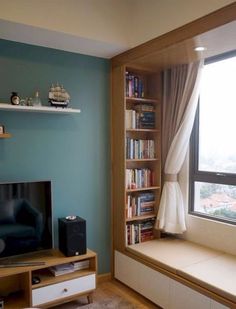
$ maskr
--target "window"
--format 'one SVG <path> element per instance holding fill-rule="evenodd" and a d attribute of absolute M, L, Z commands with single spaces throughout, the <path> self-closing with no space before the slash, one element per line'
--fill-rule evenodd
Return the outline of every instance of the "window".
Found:
<path fill-rule="evenodd" d="M 199 102 L 195 122 L 191 139 L 190 152 L 190 207 L 189 212 L 192 214 L 213 219 L 232 223 L 236 223 L 236 81 L 236 51 L 222 56 L 209 59 L 205 62 L 203 72 Z"/>

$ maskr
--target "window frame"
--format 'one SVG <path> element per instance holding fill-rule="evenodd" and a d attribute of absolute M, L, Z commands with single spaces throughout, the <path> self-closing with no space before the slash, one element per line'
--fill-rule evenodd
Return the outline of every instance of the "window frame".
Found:
<path fill-rule="evenodd" d="M 227 173 L 215 172 L 203 171 L 199 170 L 198 162 L 199 163 L 198 157 L 199 151 L 199 120 L 200 100 L 199 96 L 197 111 L 196 112 L 195 119 L 192 132 L 190 139 L 189 166 L 189 202 L 188 213 L 194 216 L 199 217 L 205 218 L 214 221 L 219 221 L 225 223 L 236 225 L 236 219 L 226 219 L 222 217 L 213 216 L 202 213 L 195 210 L 194 211 L 195 190 L 195 182 L 212 183 L 217 184 L 228 185 L 232 185 L 236 186 L 236 173 Z M 204 64 L 205 65 L 231 58 L 236 56 L 236 50 L 229 52 L 219 55 L 205 59 Z"/>

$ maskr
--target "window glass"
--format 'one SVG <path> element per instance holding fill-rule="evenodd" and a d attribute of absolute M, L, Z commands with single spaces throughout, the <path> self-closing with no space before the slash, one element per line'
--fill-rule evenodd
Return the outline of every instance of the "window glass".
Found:
<path fill-rule="evenodd" d="M 196 116 L 191 142 L 190 171 L 190 211 L 192 214 L 236 224 L 236 85 L 235 81 L 236 71 L 236 52 L 217 58 L 208 60 L 204 67 L 201 85 L 201 89 L 198 110 Z"/>
<path fill-rule="evenodd" d="M 205 214 L 205 215 L 214 216 L 225 219 L 231 219 L 236 220 L 236 186 L 217 184 L 213 183 L 195 182 L 195 211 Z"/>
<path fill-rule="evenodd" d="M 209 64 L 204 67 L 200 99 L 199 120 L 199 170 L 208 171 L 219 172 L 236 173 L 236 118 L 236 84 L 235 80 L 236 72 L 236 57 Z"/>

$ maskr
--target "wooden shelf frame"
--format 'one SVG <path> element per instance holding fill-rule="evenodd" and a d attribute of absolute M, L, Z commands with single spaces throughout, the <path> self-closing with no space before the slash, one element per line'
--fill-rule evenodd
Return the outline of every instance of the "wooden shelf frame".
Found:
<path fill-rule="evenodd" d="M 79 109 L 75 109 L 66 107 L 64 108 L 60 107 L 46 106 L 24 106 L 18 105 L 20 106 L 3 103 L 0 103 L 0 111 L 8 111 L 27 112 L 31 112 L 46 113 L 59 114 L 57 113 L 64 114 L 70 114 L 79 113 L 82 111 Z"/>
<path fill-rule="evenodd" d="M 126 129 L 126 132 L 151 132 L 156 133 L 161 131 L 157 129 L 156 129 Z"/>
<path fill-rule="evenodd" d="M 4 134 L 0 134 L 0 138 L 4 139 L 12 137 L 11 136 L 11 134 L 9 133 L 2 133 Z"/>
<path fill-rule="evenodd" d="M 127 194 L 128 193 L 145 191 L 158 190 L 160 190 L 160 186 L 154 186 L 150 187 L 139 188 L 133 189 L 126 189 Z"/>
<path fill-rule="evenodd" d="M 161 100 L 162 98 L 161 71 L 149 71 L 142 68 L 135 68 L 127 64 L 121 64 L 123 65 L 113 66 L 112 71 L 112 164 L 112 177 L 113 181 L 112 185 L 113 207 L 113 249 L 124 252 L 127 245 L 126 228 L 127 224 L 137 221 L 141 222 L 147 219 L 155 219 L 159 207 L 161 187 Z M 153 106 L 152 110 L 155 114 L 155 127 L 148 129 L 137 128 L 133 129 L 126 128 L 126 110 L 136 109 L 137 104 L 150 104 Z M 141 216 L 127 217 L 127 196 L 135 197 L 139 195 L 151 191 L 154 195 L 154 209 L 153 213 L 145 214 Z M 154 140 L 155 154 L 154 158 L 140 159 L 132 159 L 126 158 L 126 138 L 137 140 Z M 148 168 L 154 172 L 154 182 L 151 186 L 142 188 L 130 189 L 126 189 L 126 169 L 143 169 Z M 144 98 L 126 96 L 126 80 L 127 72 L 143 80 Z M 154 235 L 159 238 L 159 232 Z"/>
<path fill-rule="evenodd" d="M 133 216 L 132 218 L 128 218 L 127 217 L 126 222 L 141 221 L 148 219 L 155 218 L 156 218 L 156 214 L 154 213 L 150 214 L 137 216 Z"/>
<path fill-rule="evenodd" d="M 159 102 L 159 100 L 154 98 L 146 98 L 130 97 L 126 97 L 125 100 L 129 102 L 132 102 L 136 104 L 137 103 L 151 103 L 158 104 Z"/>
<path fill-rule="evenodd" d="M 160 160 L 157 158 L 147 158 L 143 159 L 126 159 L 126 163 L 133 162 L 145 162 L 156 161 Z"/>

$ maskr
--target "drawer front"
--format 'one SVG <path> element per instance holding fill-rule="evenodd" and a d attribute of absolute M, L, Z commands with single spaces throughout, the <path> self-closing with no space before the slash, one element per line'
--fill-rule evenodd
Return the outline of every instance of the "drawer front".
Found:
<path fill-rule="evenodd" d="M 32 292 L 32 305 L 34 306 L 49 302 L 50 302 L 80 293 L 95 289 L 96 285 L 96 281 L 95 274 L 91 274 L 93 275 L 90 275 L 74 279 L 58 283 L 47 286 L 41 288 L 35 289 Z"/>

